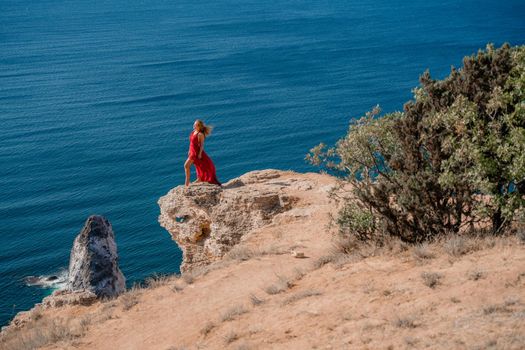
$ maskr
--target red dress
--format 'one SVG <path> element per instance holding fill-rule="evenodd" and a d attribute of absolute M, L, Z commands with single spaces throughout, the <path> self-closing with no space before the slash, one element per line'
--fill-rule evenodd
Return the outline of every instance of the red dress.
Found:
<path fill-rule="evenodd" d="M 198 138 L 198 134 L 192 132 L 190 135 L 190 145 L 188 155 L 193 162 L 196 168 L 197 176 L 198 180 L 201 181 L 219 185 L 221 185 L 216 176 L 216 169 L 211 159 L 204 150 L 202 153 L 201 159 L 197 158 L 200 150 L 200 146 Z"/>

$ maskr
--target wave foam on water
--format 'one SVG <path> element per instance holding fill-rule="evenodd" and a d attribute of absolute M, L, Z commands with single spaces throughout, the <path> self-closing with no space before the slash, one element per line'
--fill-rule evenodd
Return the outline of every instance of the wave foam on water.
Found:
<path fill-rule="evenodd" d="M 24 281 L 27 286 L 34 286 L 46 289 L 61 290 L 65 289 L 67 284 L 68 276 L 68 271 L 65 269 L 61 269 L 58 273 L 54 274 L 38 276 L 28 276 L 24 278 Z"/>

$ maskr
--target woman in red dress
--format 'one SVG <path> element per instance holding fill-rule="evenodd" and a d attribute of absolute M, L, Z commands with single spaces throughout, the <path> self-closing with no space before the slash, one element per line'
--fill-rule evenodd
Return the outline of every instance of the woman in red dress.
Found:
<path fill-rule="evenodd" d="M 211 127 L 206 125 L 200 120 L 196 120 L 193 126 L 193 130 L 190 136 L 190 144 L 188 154 L 188 158 L 184 164 L 185 172 L 185 186 L 190 185 L 190 168 L 193 163 L 195 165 L 197 176 L 197 182 L 206 182 L 218 185 L 221 185 L 216 176 L 216 169 L 211 159 L 204 151 L 204 143 L 205 139 L 211 132 Z"/>

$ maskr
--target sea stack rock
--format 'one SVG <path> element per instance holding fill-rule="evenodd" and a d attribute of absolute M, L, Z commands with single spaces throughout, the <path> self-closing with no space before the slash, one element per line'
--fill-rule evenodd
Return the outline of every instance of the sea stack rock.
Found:
<path fill-rule="evenodd" d="M 94 293 L 98 297 L 110 297 L 115 296 L 125 291 L 125 278 L 118 266 L 118 257 L 114 234 L 111 225 L 107 219 L 101 216 L 93 215 L 88 218 L 83 228 L 74 241 L 73 247 L 71 251 L 69 267 L 69 274 L 67 286 L 67 290 L 72 291 L 86 291 Z"/>

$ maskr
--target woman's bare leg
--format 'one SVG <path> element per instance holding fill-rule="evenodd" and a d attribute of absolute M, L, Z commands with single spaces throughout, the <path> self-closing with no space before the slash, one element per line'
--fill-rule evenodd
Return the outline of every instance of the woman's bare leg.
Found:
<path fill-rule="evenodd" d="M 193 161 L 192 160 L 188 158 L 185 162 L 184 164 L 185 174 L 185 186 L 189 186 L 190 182 L 190 177 L 191 175 L 190 168 L 193 163 Z"/>

